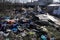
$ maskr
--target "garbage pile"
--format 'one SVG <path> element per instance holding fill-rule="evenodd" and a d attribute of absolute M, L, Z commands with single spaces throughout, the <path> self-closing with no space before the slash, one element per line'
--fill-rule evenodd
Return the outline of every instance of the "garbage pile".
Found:
<path fill-rule="evenodd" d="M 39 21 L 39 18 L 34 15 L 33 13 L 29 14 L 29 15 L 27 14 L 26 16 L 23 15 L 23 16 L 22 16 L 19 18 L 17 17 L 17 18 L 13 18 L 8 16 L 7 17 L 5 17 L 1 20 L 1 22 L 0 22 L 0 36 L 1 36 L 1 40 L 7 39 L 6 40 L 17 40 L 18 39 L 18 40 L 37 40 L 38 38 L 42 36 L 48 35 L 48 33 L 47 34 L 48 30 L 43 27 L 41 27 L 37 24 L 35 22 Z M 43 28 L 44 28 L 44 31 Z M 45 31 L 45 30 L 47 30 Z M 39 27 L 40 27 L 40 28 Z M 46 31 L 47 31 L 47 32 Z"/>
<path fill-rule="evenodd" d="M 40 40 L 41 39 L 41 40 L 50 40 L 50 37 L 49 37 L 48 32 L 50 32 L 47 30 L 46 27 L 50 26 L 55 27 L 53 24 L 55 23 L 49 19 L 47 19 L 47 21 L 44 20 L 44 17 L 43 20 L 39 19 L 39 17 L 36 16 L 36 14 L 39 14 L 34 12 L 23 12 L 21 13 L 21 16 L 18 16 L 19 12 L 16 12 L 16 16 L 12 17 L 11 16 L 1 17 L 2 18 L 0 22 L 0 40 Z M 54 39 L 54 36 L 52 36 L 51 40 Z M 44 13 L 42 13 L 43 15 Z M 41 13 L 41 12 L 40 13 Z M 41 14 L 40 15 L 41 15 Z M 44 16 L 45 17 L 45 16 Z"/>

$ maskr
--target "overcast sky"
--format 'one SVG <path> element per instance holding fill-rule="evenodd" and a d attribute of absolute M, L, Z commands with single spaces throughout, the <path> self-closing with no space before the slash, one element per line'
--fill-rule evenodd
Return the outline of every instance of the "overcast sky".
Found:
<path fill-rule="evenodd" d="M 11 0 L 9 1 L 14 3 L 14 1 L 24 3 L 22 2 L 26 3 L 27 2 L 31 2 L 31 0 Z M 32 0 L 32 2 L 34 1 L 38 1 L 36 0 Z M 5 0 L 8 1 L 10 0 Z"/>

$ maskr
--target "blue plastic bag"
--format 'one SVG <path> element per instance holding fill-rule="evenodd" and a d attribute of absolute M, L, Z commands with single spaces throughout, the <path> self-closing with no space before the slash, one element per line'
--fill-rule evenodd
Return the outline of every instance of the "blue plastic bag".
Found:
<path fill-rule="evenodd" d="M 41 35 L 41 39 L 43 40 L 47 40 L 47 37 L 45 35 Z"/>

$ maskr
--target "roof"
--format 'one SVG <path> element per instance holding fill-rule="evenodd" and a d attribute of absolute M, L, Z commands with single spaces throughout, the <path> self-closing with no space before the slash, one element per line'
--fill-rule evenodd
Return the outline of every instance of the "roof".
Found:
<path fill-rule="evenodd" d="M 50 4 L 47 6 L 60 6 L 60 4 Z"/>

